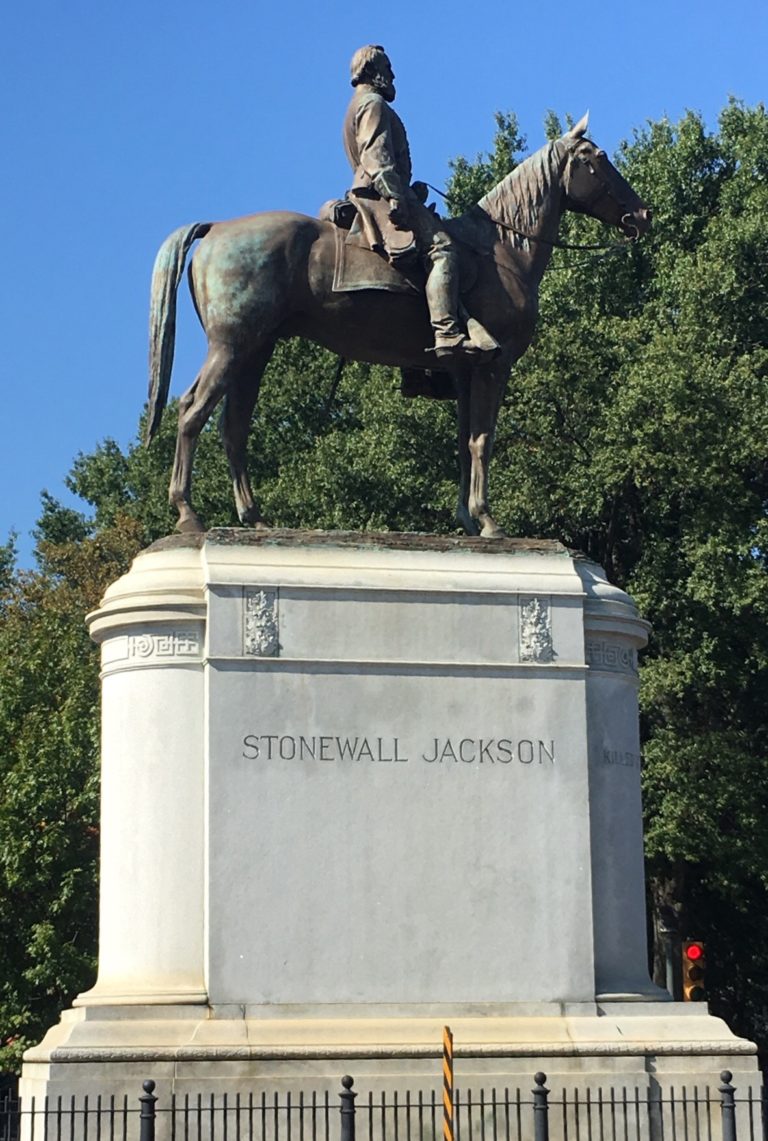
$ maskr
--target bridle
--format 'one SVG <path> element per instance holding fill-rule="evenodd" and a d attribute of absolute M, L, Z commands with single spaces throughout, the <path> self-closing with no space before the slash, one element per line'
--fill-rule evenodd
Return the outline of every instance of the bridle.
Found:
<path fill-rule="evenodd" d="M 620 224 L 628 230 L 633 230 L 634 234 L 628 234 L 624 243 L 613 243 L 621 247 L 627 244 L 633 244 L 640 238 L 640 231 L 638 227 L 632 220 L 632 216 L 625 202 L 618 201 L 610 189 L 608 183 L 594 168 L 590 166 L 592 178 L 595 183 L 593 190 L 587 197 L 581 199 L 577 205 L 571 208 L 576 212 L 588 213 L 590 208 L 605 198 L 616 204 L 625 211 L 620 218 Z M 589 161 L 580 156 L 577 151 L 570 151 L 568 158 L 568 166 L 569 172 L 573 162 L 585 164 Z M 604 152 L 597 150 L 595 155 L 599 158 L 604 156 Z M 566 182 L 566 196 L 568 193 L 568 186 Z"/>
<path fill-rule="evenodd" d="M 559 239 L 548 239 L 525 232 L 488 214 L 483 208 L 478 206 L 477 209 L 482 211 L 493 224 L 527 240 L 559 249 L 578 251 L 615 251 L 627 249 L 635 243 L 639 237 L 639 229 L 632 223 L 628 223 L 635 231 L 634 235 L 628 236 L 622 240 L 606 243 L 592 243 L 586 244 L 564 242 Z M 629 216 L 625 214 L 622 218 L 622 224 L 626 224 L 623 219 Z"/>

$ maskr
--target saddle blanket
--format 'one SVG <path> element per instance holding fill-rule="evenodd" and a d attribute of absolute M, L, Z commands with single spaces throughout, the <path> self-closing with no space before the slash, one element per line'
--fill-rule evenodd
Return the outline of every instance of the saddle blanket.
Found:
<path fill-rule="evenodd" d="M 348 231 L 335 227 L 335 268 L 332 288 L 334 292 L 345 292 L 365 290 L 382 290 L 391 292 L 417 294 L 423 292 L 424 275 L 418 266 L 407 274 L 393 267 L 385 257 L 359 245 Z"/>

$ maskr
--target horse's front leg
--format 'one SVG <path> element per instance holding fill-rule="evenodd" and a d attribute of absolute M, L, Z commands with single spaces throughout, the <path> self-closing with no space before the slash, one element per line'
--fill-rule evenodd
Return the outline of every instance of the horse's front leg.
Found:
<path fill-rule="evenodd" d="M 468 451 L 470 455 L 470 469 L 468 507 L 469 515 L 479 528 L 481 536 L 485 538 L 503 538 L 505 533 L 495 521 L 490 511 L 488 491 L 489 471 L 498 414 L 503 397 L 506 380 L 506 371 L 497 368 L 492 370 L 478 369 L 473 375 L 471 384 Z"/>
<path fill-rule="evenodd" d="M 476 520 L 471 516 L 469 506 L 471 471 L 470 435 L 471 368 L 456 373 L 454 377 L 457 396 L 458 428 L 458 450 L 460 469 L 459 493 L 456 514 L 457 521 L 469 535 L 478 535 L 480 529 Z"/>

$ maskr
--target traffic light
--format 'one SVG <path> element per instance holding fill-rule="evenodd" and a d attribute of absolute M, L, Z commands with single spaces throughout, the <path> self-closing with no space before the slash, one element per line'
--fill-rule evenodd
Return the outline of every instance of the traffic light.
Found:
<path fill-rule="evenodd" d="M 684 941 L 682 949 L 682 989 L 684 1001 L 703 1001 L 707 998 L 704 983 L 706 963 L 705 946 L 701 941 Z"/>

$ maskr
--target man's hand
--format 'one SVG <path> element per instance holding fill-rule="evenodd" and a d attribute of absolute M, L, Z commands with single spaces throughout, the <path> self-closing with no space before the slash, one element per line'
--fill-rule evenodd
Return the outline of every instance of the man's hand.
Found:
<path fill-rule="evenodd" d="M 425 205 L 429 194 L 429 187 L 425 182 L 418 180 L 411 183 L 411 189 L 419 202 L 423 205 Z"/>
<path fill-rule="evenodd" d="M 407 205 L 402 199 L 391 198 L 390 201 L 389 218 L 396 227 L 402 229 L 409 229 L 409 213 Z"/>

